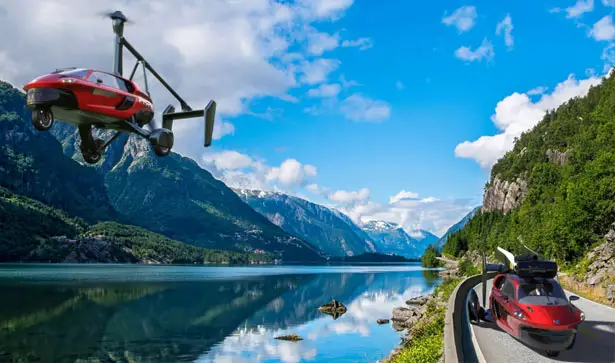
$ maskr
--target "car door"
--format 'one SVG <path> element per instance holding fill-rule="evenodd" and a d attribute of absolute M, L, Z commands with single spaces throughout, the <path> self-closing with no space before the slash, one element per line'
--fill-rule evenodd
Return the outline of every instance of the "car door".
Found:
<path fill-rule="evenodd" d="M 88 81 L 96 84 L 92 89 L 92 104 L 89 105 L 92 111 L 102 112 L 114 110 L 122 101 L 124 97 L 124 93 L 118 85 L 117 78 L 112 75 L 102 72 L 95 71 L 88 77 Z"/>

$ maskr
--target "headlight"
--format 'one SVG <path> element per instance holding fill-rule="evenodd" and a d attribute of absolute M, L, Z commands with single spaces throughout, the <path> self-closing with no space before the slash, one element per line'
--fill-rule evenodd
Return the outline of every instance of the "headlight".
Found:
<path fill-rule="evenodd" d="M 581 321 L 584 321 L 585 319 L 585 315 L 582 311 L 580 314 Z"/>
<path fill-rule="evenodd" d="M 519 310 L 518 310 L 513 313 L 515 317 L 519 318 L 520 319 L 524 319 L 526 318 L 524 314 Z"/>
<path fill-rule="evenodd" d="M 77 80 L 73 78 L 63 78 L 59 81 L 62 83 L 73 83 Z"/>

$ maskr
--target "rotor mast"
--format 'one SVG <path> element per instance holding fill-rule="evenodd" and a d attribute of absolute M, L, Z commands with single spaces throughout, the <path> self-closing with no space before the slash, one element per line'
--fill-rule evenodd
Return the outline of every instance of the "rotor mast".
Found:
<path fill-rule="evenodd" d="M 130 79 L 132 79 L 139 64 L 143 65 L 146 87 L 146 92 L 149 93 L 145 71 L 145 69 L 149 70 L 152 75 L 178 100 L 183 111 L 192 111 L 192 109 L 166 81 L 159 75 L 147 61 L 123 36 L 124 24 L 128 21 L 124 14 L 120 11 L 115 11 L 108 15 L 112 20 L 113 30 L 115 34 L 114 73 L 119 76 L 123 76 L 123 51 L 124 47 L 138 60 L 132 71 Z"/>

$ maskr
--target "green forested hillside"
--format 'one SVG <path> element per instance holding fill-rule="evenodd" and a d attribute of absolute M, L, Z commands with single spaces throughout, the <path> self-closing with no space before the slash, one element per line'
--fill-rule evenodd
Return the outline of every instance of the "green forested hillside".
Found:
<path fill-rule="evenodd" d="M 227 251 L 206 249 L 181 243 L 139 227 L 129 226 L 113 222 L 103 222 L 90 227 L 81 219 L 68 217 L 64 212 L 46 205 L 33 199 L 15 194 L 4 188 L 0 188 L 0 252 L 0 262 L 32 261 L 51 262 L 62 262 L 77 250 L 82 256 L 80 262 L 110 262 L 99 257 L 109 258 L 116 262 L 153 261 L 163 263 L 188 263 L 192 264 L 213 263 L 221 263 L 244 264 L 256 262 L 272 262 L 276 256 L 267 253 L 257 254 L 250 254 Z M 74 242 L 68 242 L 51 238 L 63 235 Z M 101 249 L 105 249 L 104 253 L 99 253 Z"/>
<path fill-rule="evenodd" d="M 480 250 L 483 242 L 490 251 L 498 245 L 519 252 L 518 235 L 530 247 L 558 261 L 574 261 L 583 256 L 590 246 L 601 240 L 611 223 L 615 222 L 615 80 L 612 76 L 603 80 L 602 84 L 591 89 L 586 97 L 573 99 L 553 111 L 548 112 L 542 121 L 532 130 L 523 134 L 517 141 L 512 151 L 508 153 L 493 166 L 490 183 L 486 187 L 491 187 L 496 177 L 511 182 L 519 178 L 526 181 L 528 186 L 527 194 L 520 205 L 507 214 L 495 211 L 479 213 L 461 230 L 450 236 L 444 250 L 444 254 L 457 255 L 466 250 Z"/>

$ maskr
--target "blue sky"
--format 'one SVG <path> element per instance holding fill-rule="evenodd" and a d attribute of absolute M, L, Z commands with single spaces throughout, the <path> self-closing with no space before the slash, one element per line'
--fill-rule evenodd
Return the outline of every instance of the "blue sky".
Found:
<path fill-rule="evenodd" d="M 190 101 L 206 103 L 211 96 L 218 101 L 219 114 L 216 139 L 213 148 L 203 151 L 201 125 L 195 122 L 177 130 L 177 151 L 196 159 L 207 169 L 231 186 L 279 190 L 342 209 L 357 221 L 380 218 L 400 223 L 410 232 L 419 227 L 440 234 L 482 200 L 483 189 L 493 162 L 512 146 L 511 138 L 535 125 L 546 108 L 554 108 L 571 97 L 584 94 L 610 68 L 609 46 L 615 35 L 612 19 L 615 8 L 610 0 L 496 2 L 492 1 L 377 2 L 362 0 L 284 1 L 283 5 L 268 0 L 212 1 L 207 7 L 184 3 L 170 16 L 168 2 L 114 1 L 110 6 L 146 19 L 126 29 L 128 39 L 170 78 L 181 93 L 188 93 Z M 37 45 L 41 37 L 70 37 L 72 44 L 98 41 L 109 46 L 98 50 L 77 47 L 55 48 L 46 62 L 29 60 L 23 47 L 11 46 L 0 36 L 0 77 L 18 84 L 63 64 L 54 64 L 79 59 L 95 67 L 109 68 L 111 61 L 110 25 L 104 20 L 85 17 L 94 10 L 75 2 L 47 1 L 46 14 L 68 12 L 82 20 L 71 27 L 58 20 L 43 20 L 44 35 L 18 18 L 27 16 L 28 0 L 20 4 L 0 0 L 0 20 L 18 29 L 23 44 Z M 159 110 L 168 96 L 155 96 Z M 161 24 L 155 30 L 141 23 Z M 82 26 L 87 37 L 73 30 Z"/>

